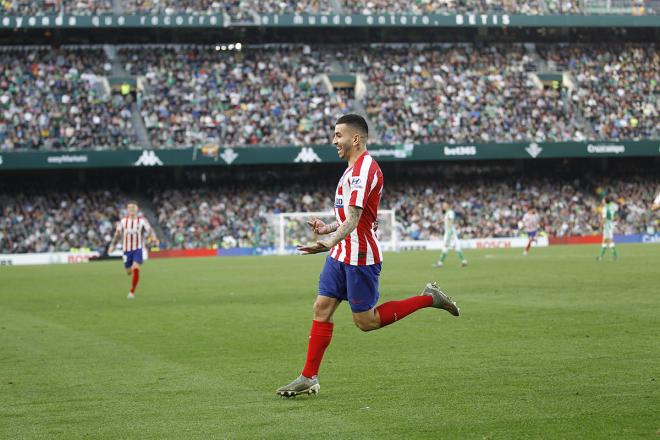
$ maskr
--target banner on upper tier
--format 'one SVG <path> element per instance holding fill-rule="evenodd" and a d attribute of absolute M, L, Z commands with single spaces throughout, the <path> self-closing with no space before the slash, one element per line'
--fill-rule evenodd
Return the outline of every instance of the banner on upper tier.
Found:
<path fill-rule="evenodd" d="M 72 28 L 85 29 L 148 28 L 208 28 L 231 27 L 415 27 L 435 28 L 524 27 L 596 28 L 601 27 L 660 27 L 660 22 L 657 15 L 628 15 L 622 14 L 596 15 L 527 15 L 495 13 L 435 14 L 263 14 L 251 15 L 247 20 L 234 18 L 223 14 L 197 14 L 177 13 L 164 15 L 103 13 L 98 15 L 49 14 L 43 15 L 0 15 L 0 29 L 43 29 Z"/>
<path fill-rule="evenodd" d="M 6 254 L 0 254 L 0 266 L 34 265 L 57 264 L 70 264 L 87 263 L 92 259 L 99 258 L 99 252 L 93 251 L 87 251 L 83 252 L 67 252 L 45 253 Z"/>
<path fill-rule="evenodd" d="M 92 151 L 88 150 L 70 151 L 17 151 L 0 153 L 0 170 L 90 168 L 117 167 L 214 166 L 273 164 L 340 163 L 335 147 L 328 145 L 304 146 L 255 146 L 210 148 L 206 145 L 202 148 Z M 514 143 L 486 144 L 473 143 L 455 144 L 429 144 L 369 145 L 369 153 L 379 161 L 435 161 L 458 160 L 490 160 L 603 157 L 647 157 L 660 156 L 660 139 L 654 140 L 611 142 Z"/>

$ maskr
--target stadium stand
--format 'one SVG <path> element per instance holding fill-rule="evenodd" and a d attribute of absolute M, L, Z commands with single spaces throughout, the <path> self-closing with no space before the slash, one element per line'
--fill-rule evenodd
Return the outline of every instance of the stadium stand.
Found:
<path fill-rule="evenodd" d="M 137 102 L 153 148 L 199 146 L 208 142 L 220 145 L 304 145 L 329 143 L 328 129 L 339 114 L 364 107 L 374 127 L 372 139 L 385 144 L 535 141 L 624 140 L 660 137 L 660 119 L 656 96 L 660 77 L 660 52 L 655 44 L 581 45 L 537 45 L 533 51 L 529 45 L 398 45 L 358 46 L 348 50 L 330 46 L 260 46 L 220 52 L 214 46 L 134 47 L 119 48 L 119 59 L 129 74 L 143 78 L 144 89 Z M 121 148 L 136 146 L 136 131 L 132 121 L 132 95 L 110 94 L 105 88 L 110 63 L 101 49 L 5 49 L 0 51 L 0 79 L 1 87 L 0 150 L 40 148 L 44 149 Z M 363 80 L 364 93 L 332 88 L 328 76 L 339 71 L 349 73 Z M 552 84 L 538 80 L 543 70 L 553 71 L 563 79 Z"/>
<path fill-rule="evenodd" d="M 118 219 L 122 201 L 127 198 L 122 192 L 106 190 L 91 191 L 87 190 L 53 191 L 36 190 L 13 192 L 9 194 L 0 194 L 0 206 L 2 213 L 0 220 L 0 253 L 52 252 L 67 251 L 73 248 L 87 247 L 93 249 L 103 249 L 111 240 Z"/>
<path fill-rule="evenodd" d="M 511 13 L 533 15 L 538 15 L 546 13 L 543 0 L 521 1 L 461 0 L 420 0 L 416 1 L 384 0 L 361 0 L 356 2 L 345 2 L 345 6 L 355 13 L 367 14 L 386 13 L 401 13 L 424 14 L 439 13 L 443 14 L 456 13 Z"/>
<path fill-rule="evenodd" d="M 381 207 L 396 209 L 400 238 L 409 240 L 440 239 L 442 235 L 441 200 L 448 200 L 454 205 L 458 215 L 463 238 L 516 236 L 520 233 L 518 224 L 529 204 L 535 205 L 542 214 L 543 229 L 551 236 L 586 235 L 597 234 L 600 227 L 599 207 L 602 195 L 606 193 L 614 197 L 619 207 L 618 234 L 646 233 L 650 228 L 660 229 L 660 224 L 648 212 L 654 189 L 660 186 L 660 181 L 657 177 L 559 179 L 511 177 L 506 179 L 484 176 L 476 177 L 472 173 L 457 175 L 441 182 L 424 179 L 412 183 L 390 182 Z M 277 241 L 276 231 L 268 227 L 268 215 L 281 212 L 332 210 L 332 201 L 327 195 L 332 184 L 291 185 L 278 189 L 271 185 L 247 186 L 236 185 L 200 188 L 155 189 L 151 196 L 159 223 L 165 234 L 161 239 L 168 248 L 179 249 L 214 247 L 240 247 L 273 246 Z M 23 192 L 16 194 L 0 194 L 0 204 L 3 210 L 0 222 L 0 253 L 59 251 L 83 247 L 102 250 L 109 242 L 126 196 L 120 191 L 81 191 Z"/>
<path fill-rule="evenodd" d="M 660 52 L 656 44 L 642 45 L 588 46 L 543 46 L 539 48 L 542 56 L 558 65 L 560 69 L 569 71 L 576 83 L 576 89 L 571 98 L 574 104 L 584 117 L 592 129 L 596 139 L 637 139 L 658 137 L 660 133 L 660 106 L 658 106 L 658 92 L 660 85 Z"/>
<path fill-rule="evenodd" d="M 468 45 L 422 48 L 412 46 L 397 48 L 364 48 L 355 59 L 364 61 L 359 68 L 368 75 L 367 111 L 381 133 L 383 143 L 417 142 L 422 143 L 493 142 L 531 140 L 540 141 L 583 140 L 585 135 L 564 90 L 546 89 L 535 83 L 529 73 L 532 68 L 533 60 L 522 45 L 477 47 Z M 386 57 L 378 56 L 381 52 L 387 53 Z"/>
<path fill-rule="evenodd" d="M 261 144 L 282 145 L 328 144 L 327 127 L 331 126 L 338 115 L 347 110 L 347 106 L 340 96 L 327 91 L 320 74 L 329 69 L 330 60 L 328 51 L 311 52 L 307 46 L 287 47 L 258 48 L 250 51 L 218 51 L 211 47 L 166 49 L 124 49 L 119 52 L 126 60 L 126 70 L 132 74 L 145 76 L 148 91 L 141 100 L 141 113 L 150 132 L 153 146 L 158 148 L 197 145 L 208 141 L 229 145 Z"/>
<path fill-rule="evenodd" d="M 317 0 L 294 1 L 288 0 L 284 1 L 266 0 L 262 1 L 252 0 L 232 0 L 228 1 L 206 0 L 190 0 L 180 1 L 166 0 L 162 1 L 156 0 L 124 0 L 122 4 L 125 11 L 139 13 L 162 14 L 170 14 L 183 12 L 193 14 L 212 14 L 225 13 L 231 16 L 233 21 L 252 21 L 252 14 L 257 13 L 312 13 L 329 12 L 331 7 L 329 2 L 321 2 Z"/>
<path fill-rule="evenodd" d="M 48 48 L 36 49 L 29 48 L 15 49 L 6 48 L 0 52 L 0 151 L 31 149 L 97 149 L 124 148 L 135 145 L 136 136 L 131 121 L 130 98 L 119 95 L 110 95 L 104 83 L 105 74 L 110 67 L 103 51 L 98 49 L 62 50 Z"/>
<path fill-rule="evenodd" d="M 111 12 L 113 9 L 113 0 L 8 0 L 3 0 L 0 4 L 0 11 L 6 14 L 25 15 L 35 15 L 56 14 L 63 13 L 79 15 L 90 15 Z"/>
<path fill-rule="evenodd" d="M 316 0 L 295 1 L 287 0 L 229 0 L 225 1 L 211 0 L 122 0 L 118 1 L 106 0 L 95 1 L 87 0 L 41 0 L 37 1 L 15 0 L 4 0 L 0 5 L 0 11 L 9 14 L 37 15 L 63 13 L 81 15 L 108 13 L 170 14 L 183 13 L 199 15 L 204 14 L 227 14 L 235 21 L 252 22 L 255 14 L 301 14 L 336 13 L 340 12 L 358 14 L 456 14 L 475 13 L 541 15 L 554 14 L 591 14 L 648 15 L 660 13 L 660 0 L 532 0 L 528 1 L 516 0 L 497 1 L 491 0 L 417 0 L 413 1 L 391 0 L 371 0 L 324 2 Z"/>

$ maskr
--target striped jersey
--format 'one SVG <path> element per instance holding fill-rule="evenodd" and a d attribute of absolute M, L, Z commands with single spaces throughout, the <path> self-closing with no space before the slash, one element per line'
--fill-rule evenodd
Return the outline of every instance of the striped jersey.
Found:
<path fill-rule="evenodd" d="M 339 226 L 345 222 L 349 206 L 362 207 L 362 212 L 356 229 L 342 241 L 333 247 L 330 252 L 331 257 L 346 264 L 360 266 L 376 264 L 382 262 L 383 257 L 377 234 L 377 212 L 383 188 L 383 176 L 380 168 L 376 161 L 366 151 L 355 163 L 352 167 L 348 167 L 340 179 L 336 191 L 334 212 Z"/>
<path fill-rule="evenodd" d="M 150 232 L 151 228 L 148 222 L 144 217 L 138 216 L 132 218 L 127 216 L 120 219 L 116 229 L 123 234 L 123 251 L 126 252 L 143 248 L 144 235 Z"/>
<path fill-rule="evenodd" d="M 539 229 L 540 218 L 537 213 L 530 213 L 528 212 L 524 214 L 522 221 L 525 231 L 529 232 L 533 232 Z"/>
<path fill-rule="evenodd" d="M 618 209 L 618 204 L 611 202 L 603 206 L 602 216 L 605 228 L 613 228 L 616 215 Z"/>
<path fill-rule="evenodd" d="M 444 233 L 445 237 L 450 237 L 457 234 L 454 222 L 455 218 L 455 213 L 452 209 L 448 209 L 444 215 Z"/>

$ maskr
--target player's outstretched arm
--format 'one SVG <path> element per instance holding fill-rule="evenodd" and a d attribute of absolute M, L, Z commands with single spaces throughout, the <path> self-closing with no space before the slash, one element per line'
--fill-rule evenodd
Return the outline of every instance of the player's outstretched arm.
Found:
<path fill-rule="evenodd" d="M 115 246 L 116 241 L 118 240 L 121 233 L 122 232 L 118 229 L 116 229 L 115 233 L 108 247 L 108 248 L 107 252 L 110 253 L 112 252 Z"/>
<path fill-rule="evenodd" d="M 319 241 L 314 244 L 305 246 L 298 246 L 298 250 L 304 255 L 320 253 L 329 251 L 334 246 L 343 240 L 356 229 L 363 209 L 353 206 L 349 206 L 346 219 L 342 225 L 338 227 L 333 235 L 324 240 Z"/>

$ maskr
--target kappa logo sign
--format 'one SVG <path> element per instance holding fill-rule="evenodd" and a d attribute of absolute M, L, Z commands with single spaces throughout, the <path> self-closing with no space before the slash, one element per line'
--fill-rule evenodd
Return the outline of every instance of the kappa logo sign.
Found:
<path fill-rule="evenodd" d="M 232 164 L 238 156 L 238 152 L 237 154 L 232 148 L 227 148 L 220 156 L 228 165 Z"/>
<path fill-rule="evenodd" d="M 322 162 L 321 158 L 318 155 L 311 147 L 303 147 L 299 153 L 294 160 L 295 163 L 303 163 Z"/>
<path fill-rule="evenodd" d="M 160 159 L 156 154 L 155 151 L 148 150 L 144 150 L 141 155 L 138 159 L 134 164 L 134 166 L 162 166 L 163 162 Z"/>

